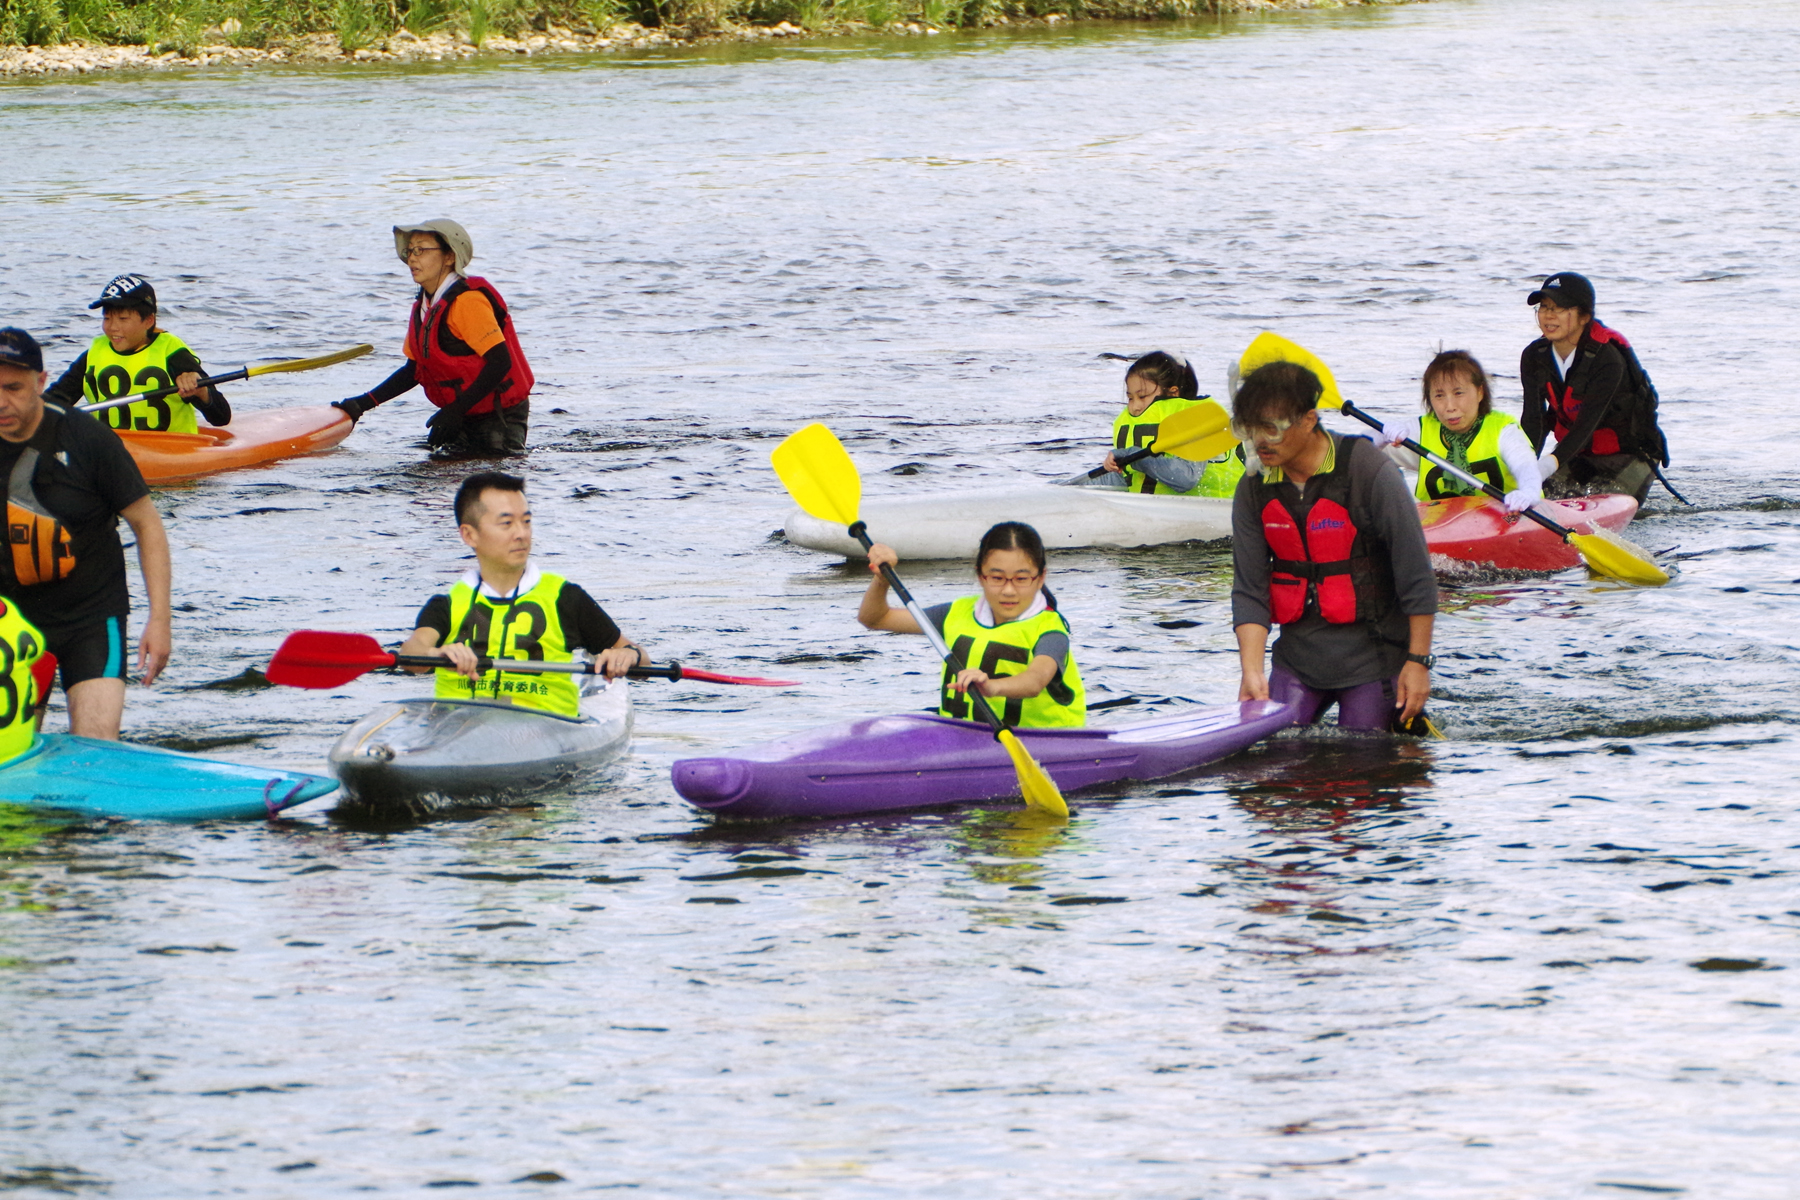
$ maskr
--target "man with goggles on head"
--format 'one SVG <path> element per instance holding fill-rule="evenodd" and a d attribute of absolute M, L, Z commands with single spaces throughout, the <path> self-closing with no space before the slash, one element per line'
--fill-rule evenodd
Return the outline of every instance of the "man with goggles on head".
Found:
<path fill-rule="evenodd" d="M 1427 700 L 1437 589 L 1417 510 L 1397 468 L 1366 439 L 1336 435 L 1320 426 L 1317 404 L 1323 389 L 1313 372 L 1294 363 L 1267 363 L 1245 378 L 1233 401 L 1233 429 L 1254 451 L 1256 460 L 1237 486 L 1233 511 L 1233 619 L 1242 669 L 1240 699 L 1272 699 L 1298 707 L 1298 721 L 1310 723 L 1336 702 L 1341 728 L 1412 730 Z M 1265 650 L 1271 626 L 1281 626 L 1270 671 L 1265 672 Z"/>

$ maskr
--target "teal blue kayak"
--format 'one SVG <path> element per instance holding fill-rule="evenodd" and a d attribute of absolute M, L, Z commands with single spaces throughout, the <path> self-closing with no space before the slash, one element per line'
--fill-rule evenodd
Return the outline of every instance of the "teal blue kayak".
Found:
<path fill-rule="evenodd" d="M 170 750 L 61 734 L 40 735 L 29 752 L 0 765 L 0 803 L 115 818 L 187 821 L 272 816 L 284 809 L 327 794 L 338 786 L 330 778 L 273 768 L 228 763 Z"/>

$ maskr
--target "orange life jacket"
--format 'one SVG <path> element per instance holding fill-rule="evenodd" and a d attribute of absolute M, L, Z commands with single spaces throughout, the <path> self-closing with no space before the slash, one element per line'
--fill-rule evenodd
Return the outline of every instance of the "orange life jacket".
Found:
<path fill-rule="evenodd" d="M 415 377 L 432 404 L 442 409 L 455 403 L 464 389 L 473 384 L 485 365 L 484 357 L 450 331 L 447 318 L 452 302 L 466 290 L 478 291 L 491 303 L 512 363 L 510 373 L 493 392 L 472 406 L 466 415 L 492 414 L 496 397 L 503 408 L 511 408 L 528 396 L 536 380 L 526 359 L 505 302 L 491 283 L 480 277 L 469 276 L 454 283 L 439 302 L 431 306 L 423 293 L 416 299 L 410 316 L 406 345 L 415 364 Z"/>
<path fill-rule="evenodd" d="M 7 485 L 7 536 L 14 576 L 19 586 L 28 587 L 57 582 L 68 577 L 77 565 L 69 532 L 58 518 L 40 502 L 34 490 L 33 477 L 42 454 L 54 452 L 56 424 L 65 410 L 47 402 L 38 428 L 14 464 Z"/>

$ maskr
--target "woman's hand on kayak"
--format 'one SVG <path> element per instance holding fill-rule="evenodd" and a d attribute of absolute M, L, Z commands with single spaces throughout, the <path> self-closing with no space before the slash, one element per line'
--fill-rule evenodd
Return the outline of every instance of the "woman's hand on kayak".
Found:
<path fill-rule="evenodd" d="M 1401 710 L 1401 724 L 1407 724 L 1423 710 L 1429 695 L 1429 673 L 1423 665 L 1409 661 L 1401 668 L 1398 678 L 1396 703 L 1395 707 Z"/>
<path fill-rule="evenodd" d="M 1266 674 L 1261 671 L 1253 672 L 1247 669 L 1241 672 L 1240 688 L 1238 697 L 1239 701 L 1269 700 L 1269 690 Z"/>
<path fill-rule="evenodd" d="M 481 673 L 478 668 L 478 657 L 472 648 L 466 643 L 455 642 L 444 646 L 434 648 L 435 653 L 448 661 L 450 668 L 473 681 L 479 681 Z"/>

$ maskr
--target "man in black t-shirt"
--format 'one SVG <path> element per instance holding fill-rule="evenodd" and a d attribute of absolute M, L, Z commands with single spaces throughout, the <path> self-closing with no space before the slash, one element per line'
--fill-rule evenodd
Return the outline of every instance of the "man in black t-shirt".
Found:
<path fill-rule="evenodd" d="M 116 522 L 123 516 L 135 534 L 151 613 L 139 641 L 137 664 L 145 684 L 153 683 L 170 656 L 170 556 L 165 530 L 140 472 L 118 437 L 84 412 L 45 402 L 42 351 L 35 339 L 21 328 L 0 329 L 0 478 L 6 481 L 8 546 L 0 556 L 0 589 L 43 634 L 49 651 L 56 655 L 68 703 L 71 733 L 117 740 L 125 699 L 126 635 L 129 601 L 124 553 Z"/>
<path fill-rule="evenodd" d="M 592 653 L 600 673 L 611 679 L 646 660 L 642 650 L 622 635 L 615 623 L 584 589 L 570 581 L 541 571 L 531 560 L 531 518 L 521 477 L 490 471 L 472 475 L 460 486 L 454 504 L 461 539 L 476 553 L 476 566 L 445 593 L 432 596 L 419 613 L 412 636 L 399 648 L 402 655 L 436 655 L 445 661 L 437 673 L 436 695 L 444 698 L 506 701 L 571 717 L 579 714 L 579 689 L 570 675 L 479 669 L 477 659 L 571 662 L 577 649 Z M 420 674 L 430 668 L 406 668 Z"/>

